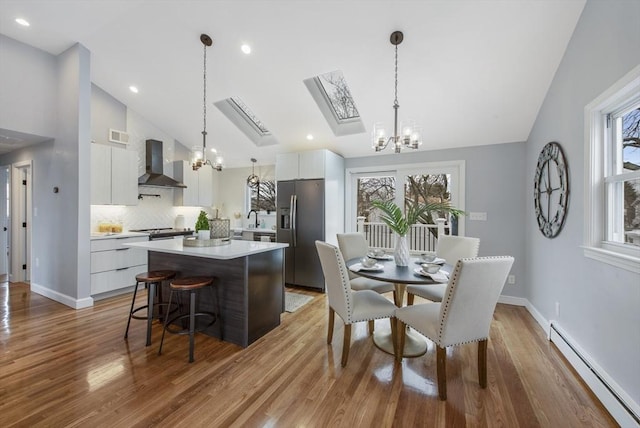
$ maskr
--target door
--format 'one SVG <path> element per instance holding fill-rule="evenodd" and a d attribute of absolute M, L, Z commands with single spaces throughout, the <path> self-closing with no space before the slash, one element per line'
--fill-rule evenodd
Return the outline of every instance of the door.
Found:
<path fill-rule="evenodd" d="M 9 265 L 8 264 L 9 244 L 10 214 L 9 216 L 10 206 L 9 202 L 10 198 L 10 169 L 7 165 L 0 167 L 0 280 L 8 280 Z"/>
<path fill-rule="evenodd" d="M 295 182 L 295 192 L 297 200 L 295 230 L 295 284 L 308 287 L 323 289 L 324 285 L 323 273 L 315 245 L 316 240 L 325 240 L 325 228 L 324 214 L 325 210 L 324 191 L 324 180 L 317 180 L 300 180 Z"/>
<path fill-rule="evenodd" d="M 294 181 L 277 181 L 276 206 L 276 221 L 277 225 L 276 234 L 276 241 L 282 243 L 286 243 L 290 245 L 285 249 L 285 283 L 294 284 L 295 252 L 293 239 L 292 218 L 293 213 L 291 204 L 295 186 Z"/>
<path fill-rule="evenodd" d="M 30 282 L 31 258 L 31 178 L 32 174 L 30 161 L 13 164 L 12 175 L 12 210 L 11 235 L 12 239 L 11 248 L 11 269 L 10 280 L 13 282 Z"/>

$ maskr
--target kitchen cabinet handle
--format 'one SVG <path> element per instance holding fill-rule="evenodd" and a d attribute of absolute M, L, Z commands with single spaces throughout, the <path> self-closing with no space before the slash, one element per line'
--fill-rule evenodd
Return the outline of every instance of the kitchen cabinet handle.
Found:
<path fill-rule="evenodd" d="M 122 268 L 120 268 L 114 269 L 117 271 L 121 271 L 130 269 L 128 268 L 130 267 L 126 267 Z"/>
<path fill-rule="evenodd" d="M 121 251 L 128 250 L 131 248 L 117 248 L 116 251 Z"/>

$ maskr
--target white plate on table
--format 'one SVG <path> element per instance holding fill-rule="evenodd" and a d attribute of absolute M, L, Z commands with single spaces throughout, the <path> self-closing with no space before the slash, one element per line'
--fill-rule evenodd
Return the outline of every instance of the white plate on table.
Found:
<path fill-rule="evenodd" d="M 379 271 L 384 269 L 383 265 L 377 263 L 374 265 L 370 267 L 366 267 L 364 266 L 360 263 L 355 263 L 357 264 L 352 265 L 349 269 L 355 272 L 360 271 Z"/>
<path fill-rule="evenodd" d="M 367 254 L 367 257 L 372 258 L 378 260 L 393 260 L 393 256 L 391 255 L 386 255 L 378 256 L 371 254 Z"/>
<path fill-rule="evenodd" d="M 418 264 L 422 264 L 429 263 L 440 264 L 441 265 L 446 263 L 446 260 L 442 258 L 438 258 L 436 257 L 433 261 L 429 262 L 424 261 L 420 258 L 414 263 Z"/>
<path fill-rule="evenodd" d="M 420 268 L 414 268 L 414 273 L 424 277 L 430 278 L 435 281 L 438 282 L 448 282 L 449 279 L 447 274 L 446 273 L 442 271 L 438 271 L 438 272 L 434 274 L 430 274 L 425 272 Z"/>

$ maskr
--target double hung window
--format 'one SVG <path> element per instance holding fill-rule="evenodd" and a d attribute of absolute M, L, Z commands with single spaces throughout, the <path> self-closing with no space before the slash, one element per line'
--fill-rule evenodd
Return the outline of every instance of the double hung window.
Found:
<path fill-rule="evenodd" d="M 640 65 L 585 107 L 585 153 L 587 158 L 585 176 L 585 256 L 636 272 L 640 271 Z"/>

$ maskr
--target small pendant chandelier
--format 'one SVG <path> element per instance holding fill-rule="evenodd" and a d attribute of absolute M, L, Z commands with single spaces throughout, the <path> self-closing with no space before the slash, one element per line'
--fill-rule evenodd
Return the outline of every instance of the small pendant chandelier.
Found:
<path fill-rule="evenodd" d="M 376 152 L 384 150 L 392 141 L 396 153 L 400 153 L 403 146 L 406 148 L 417 149 L 422 143 L 420 128 L 415 126 L 414 122 L 409 120 L 402 122 L 400 128 L 401 134 L 398 133 L 398 111 L 399 107 L 398 98 L 398 46 L 403 40 L 403 33 L 400 31 L 394 31 L 390 37 L 391 44 L 395 46 L 395 96 L 393 108 L 394 110 L 394 124 L 393 135 L 387 138 L 385 129 L 381 123 L 375 123 L 372 135 L 373 140 L 372 145 Z"/>
<path fill-rule="evenodd" d="M 252 168 L 252 173 L 248 176 L 247 181 L 247 185 L 252 188 L 256 188 L 258 187 L 260 183 L 260 179 L 259 178 L 255 173 L 255 163 L 258 161 L 254 158 L 251 158 L 251 162 L 253 163 Z"/>
<path fill-rule="evenodd" d="M 192 162 L 192 168 L 195 172 L 204 165 L 208 165 L 217 171 L 221 171 L 223 167 L 223 158 L 217 155 L 216 149 L 211 149 L 216 155 L 215 159 L 213 163 L 206 156 L 206 134 L 207 136 L 206 126 L 206 64 L 207 66 L 206 55 L 207 48 L 213 44 L 213 40 L 206 34 L 201 34 L 200 39 L 204 47 L 203 84 L 203 128 L 202 135 L 203 137 L 202 146 L 194 146 L 192 150 L 193 157 Z"/>

